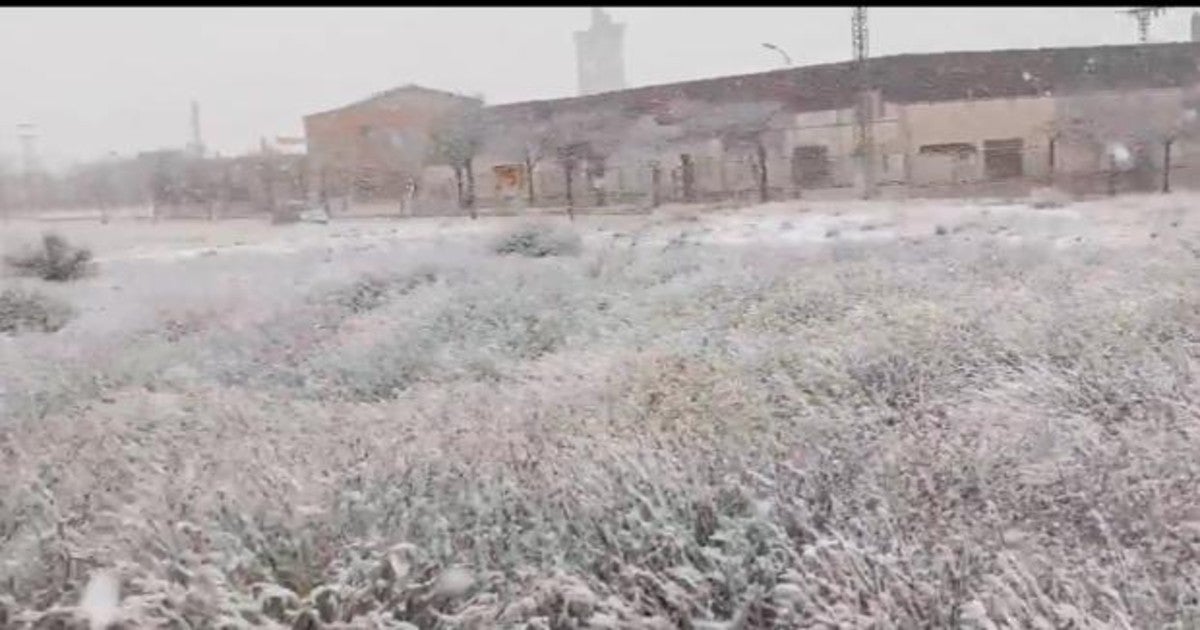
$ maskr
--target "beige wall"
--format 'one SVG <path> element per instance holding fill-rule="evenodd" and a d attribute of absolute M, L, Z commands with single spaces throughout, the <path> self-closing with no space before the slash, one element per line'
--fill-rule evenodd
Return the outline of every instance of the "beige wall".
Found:
<path fill-rule="evenodd" d="M 1185 92 L 1178 88 L 1153 90 L 1123 91 L 1101 91 L 1056 98 L 1056 128 L 1063 136 L 1056 148 L 1056 171 L 1063 173 L 1093 172 L 1107 168 L 1104 146 L 1118 141 L 1134 151 L 1143 151 L 1149 166 L 1161 167 L 1162 145 L 1165 139 L 1181 129 L 1185 107 Z"/>
<path fill-rule="evenodd" d="M 854 109 L 846 109 L 800 113 L 795 116 L 793 126 L 788 131 L 787 149 L 782 157 L 789 161 L 793 148 L 805 145 L 827 146 L 831 164 L 831 173 L 834 186 L 851 186 L 857 183 L 860 166 L 854 156 L 856 148 L 856 126 Z M 874 147 L 874 174 L 877 183 L 903 183 L 905 174 L 905 145 L 904 130 L 898 115 L 901 111 L 897 105 L 878 101 L 871 130 Z M 790 177 L 790 163 L 786 175 Z"/>
<path fill-rule="evenodd" d="M 1134 135 L 1159 137 L 1182 116 L 1186 96 L 1179 90 L 1145 90 L 1127 93 L 1105 93 L 1059 98 L 1039 97 L 904 104 L 877 102 L 873 126 L 875 182 L 881 184 L 928 186 L 973 184 L 992 185 L 986 179 L 984 144 L 987 140 L 1021 139 L 1023 182 L 1050 178 L 1049 140 L 1071 117 L 1081 115 L 1103 125 L 1128 127 Z M 719 141 L 700 141 L 657 149 L 650 146 L 626 146 L 613 153 L 608 163 L 610 193 L 650 194 L 649 160 L 657 156 L 662 166 L 661 191 L 666 199 L 680 195 L 679 154 L 690 153 L 695 160 L 697 193 L 701 196 L 721 192 L 754 196 L 758 188 L 748 161 L 733 153 L 723 153 Z M 769 184 L 773 195 L 801 192 L 792 184 L 792 149 L 806 144 L 828 147 L 832 187 L 850 187 L 859 184 L 859 165 L 855 157 L 855 120 L 852 108 L 795 114 L 767 135 Z M 1056 141 L 1056 172 L 1066 169 L 1095 172 L 1099 163 L 1093 150 L 1061 139 Z M 543 196 L 562 197 L 562 173 L 551 157 L 542 161 L 536 174 L 539 202 Z M 1194 165 L 1200 173 L 1200 142 L 1179 140 L 1172 160 L 1176 169 Z M 974 153 L 960 160 L 948 155 L 920 155 L 922 145 L 965 143 L 974 147 Z M 491 165 L 512 161 L 482 155 L 476 170 L 481 197 L 489 196 Z M 575 181 L 577 202 L 586 204 L 590 198 L 582 167 Z M 1161 162 L 1161 139 L 1150 155 L 1156 166 Z"/>
<path fill-rule="evenodd" d="M 1049 133 L 1056 118 L 1055 101 L 1050 98 L 1025 98 L 955 101 L 936 103 L 917 103 L 904 105 L 900 116 L 907 141 L 906 151 L 912 183 L 916 185 L 958 183 L 962 181 L 978 181 L 984 178 L 983 144 L 985 140 L 1019 138 L 1024 142 L 1023 168 L 1026 177 L 1045 176 L 1048 172 L 1047 154 Z M 923 156 L 918 153 L 922 145 L 966 143 L 976 146 L 976 156 L 962 162 L 942 156 Z"/>

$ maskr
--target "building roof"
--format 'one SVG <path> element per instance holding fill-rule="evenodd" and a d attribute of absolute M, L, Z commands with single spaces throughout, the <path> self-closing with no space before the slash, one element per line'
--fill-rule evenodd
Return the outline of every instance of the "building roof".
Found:
<path fill-rule="evenodd" d="M 481 99 L 467 96 L 448 91 L 429 88 L 410 83 L 377 93 L 349 104 L 307 115 L 305 118 L 320 116 L 334 113 L 353 108 L 382 99 L 405 93 L 422 93 L 440 95 L 448 98 L 482 103 Z"/>
<path fill-rule="evenodd" d="M 882 92 L 883 100 L 902 103 L 1023 97 L 1088 89 L 1161 88 L 1191 85 L 1200 81 L 1200 43 L 1175 43 L 910 54 L 874 58 L 869 61 L 870 83 Z M 850 61 L 643 87 L 578 97 L 504 104 L 488 107 L 497 117 L 547 117 L 549 113 L 617 106 L 632 114 L 653 112 L 670 101 L 734 102 L 752 100 L 777 100 L 793 111 L 817 111 L 850 107 L 860 84 L 854 62 Z"/>

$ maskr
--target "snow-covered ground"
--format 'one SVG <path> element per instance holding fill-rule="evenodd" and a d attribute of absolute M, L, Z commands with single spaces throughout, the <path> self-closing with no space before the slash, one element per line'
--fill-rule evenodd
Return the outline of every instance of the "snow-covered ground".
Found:
<path fill-rule="evenodd" d="M 48 286 L 44 290 L 66 296 L 81 307 L 83 317 L 72 329 L 94 334 L 129 326 L 151 325 L 162 312 L 227 302 L 267 302 L 301 294 L 308 285 L 352 276 L 382 260 L 404 261 L 421 252 L 454 249 L 477 251 L 486 247 L 492 235 L 532 221 L 571 226 L 566 217 L 485 217 L 479 218 L 344 219 L 325 224 L 305 223 L 274 225 L 263 219 L 242 219 L 213 222 L 189 220 L 151 222 L 126 218 L 108 222 L 15 220 L 3 225 L 0 254 L 16 252 L 50 230 L 63 235 L 71 242 L 91 248 L 103 274 L 68 286 Z M 1138 243 L 1170 234 L 1200 197 L 1180 195 L 1144 195 L 1071 203 L 1063 207 L 1037 208 L 1027 201 L 799 201 L 770 203 L 731 210 L 709 210 L 696 206 L 666 206 L 646 215 L 580 215 L 573 225 L 590 249 L 629 246 L 651 249 L 683 244 L 782 247 L 835 242 L 883 242 L 900 239 L 930 239 L 948 235 L 969 240 L 973 234 L 1014 241 L 1051 242 L 1064 248 L 1084 243 Z"/>
<path fill-rule="evenodd" d="M 1139 231 L 1166 229 L 1200 199 L 1194 195 L 1135 195 L 1070 203 L 1063 207 L 1037 208 L 1029 201 L 958 201 L 936 200 L 860 201 L 795 201 L 770 203 L 733 210 L 707 210 L 699 206 L 666 206 L 648 215 L 579 215 L 576 224 L 586 238 L 597 239 L 616 233 L 640 233 L 645 243 L 663 244 L 685 232 L 689 241 L 719 243 L 824 241 L 835 236 L 842 239 L 919 238 L 934 234 L 938 225 L 949 229 L 993 229 L 1019 236 L 1091 237 L 1108 239 L 1137 238 Z M 161 260 L 205 257 L 218 253 L 245 253 L 284 254 L 316 249 L 339 249 L 400 242 L 466 242 L 507 226 L 535 219 L 521 217 L 443 218 L 341 219 L 325 224 L 272 225 L 264 219 L 146 221 L 120 217 L 106 224 L 85 220 L 15 220 L 3 225 L 0 252 L 13 249 L 50 229 L 93 248 L 99 262 L 140 259 Z M 567 222 L 566 217 L 537 217 L 541 221 Z"/>
<path fill-rule="evenodd" d="M 192 624 L 196 627 L 935 627 L 988 627 L 1190 627 L 1200 558 L 1194 490 L 1200 460 L 1199 341 L 1200 197 L 1173 193 L 1049 205 L 999 201 L 780 202 L 724 211 L 675 206 L 638 216 L 580 216 L 571 228 L 583 238 L 582 251 L 548 259 L 498 255 L 493 240 L 532 217 L 335 220 L 329 224 L 270 225 L 267 221 L 14 221 L 1 225 L 0 247 L 10 254 L 52 230 L 95 251 L 96 274 L 65 285 L 5 277 L 67 301 L 79 314 L 61 331 L 0 337 L 0 621 L 19 628 L 50 627 L 76 614 L 91 571 L 106 570 L 120 583 L 122 627 Z M 430 589 L 444 583 L 462 585 L 433 598 Z M 565 216 L 535 219 L 568 227 Z"/>

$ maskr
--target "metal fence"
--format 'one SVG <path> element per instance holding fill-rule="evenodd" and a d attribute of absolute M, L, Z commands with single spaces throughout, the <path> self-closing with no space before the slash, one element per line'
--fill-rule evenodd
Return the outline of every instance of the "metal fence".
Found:
<path fill-rule="evenodd" d="M 263 198 L 306 194 L 311 202 L 324 204 L 333 216 L 362 213 L 398 216 L 456 216 L 474 211 L 489 214 L 565 211 L 568 207 L 582 212 L 643 211 L 667 203 L 753 203 L 784 200 L 854 198 L 861 194 L 865 182 L 859 158 L 799 147 L 789 156 L 769 155 L 763 164 L 752 155 L 680 155 L 658 161 L 643 160 L 601 165 L 581 163 L 568 170 L 562 163 L 547 160 L 536 165 L 530 178 L 523 165 L 475 165 L 473 176 L 460 182 L 449 169 L 426 169 L 418 179 L 374 168 L 332 170 L 319 177 L 310 174 L 306 183 L 297 177 L 282 177 L 268 190 L 257 178 L 245 177 L 248 190 L 217 210 L 218 217 L 253 213 Z M 1200 145 L 1166 147 L 1157 144 L 1133 148 L 1127 162 L 1119 165 L 1097 150 L 1010 141 L 924 146 L 909 154 L 879 152 L 872 157 L 869 180 L 876 194 L 883 197 L 1012 197 L 1025 195 L 1038 188 L 1055 187 L 1073 194 L 1114 194 L 1200 188 Z"/>

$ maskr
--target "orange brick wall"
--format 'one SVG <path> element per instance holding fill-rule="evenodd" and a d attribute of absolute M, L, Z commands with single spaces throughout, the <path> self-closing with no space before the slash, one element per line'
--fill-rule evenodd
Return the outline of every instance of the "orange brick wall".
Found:
<path fill-rule="evenodd" d="M 462 99 L 452 95 L 418 89 L 402 91 L 383 95 L 367 101 L 332 111 L 309 116 L 304 119 L 307 146 L 312 165 L 314 186 L 319 189 L 323 178 L 328 194 L 342 195 L 351 187 L 355 179 L 374 178 L 373 184 L 379 195 L 389 197 L 401 194 L 404 184 L 398 173 L 399 164 L 420 164 L 424 160 L 423 148 L 417 147 L 413 154 L 401 155 L 400 151 L 386 155 L 378 141 L 369 141 L 361 131 L 367 126 L 377 133 L 402 132 L 416 138 L 427 139 L 434 122 L 449 110 L 462 103 Z"/>

